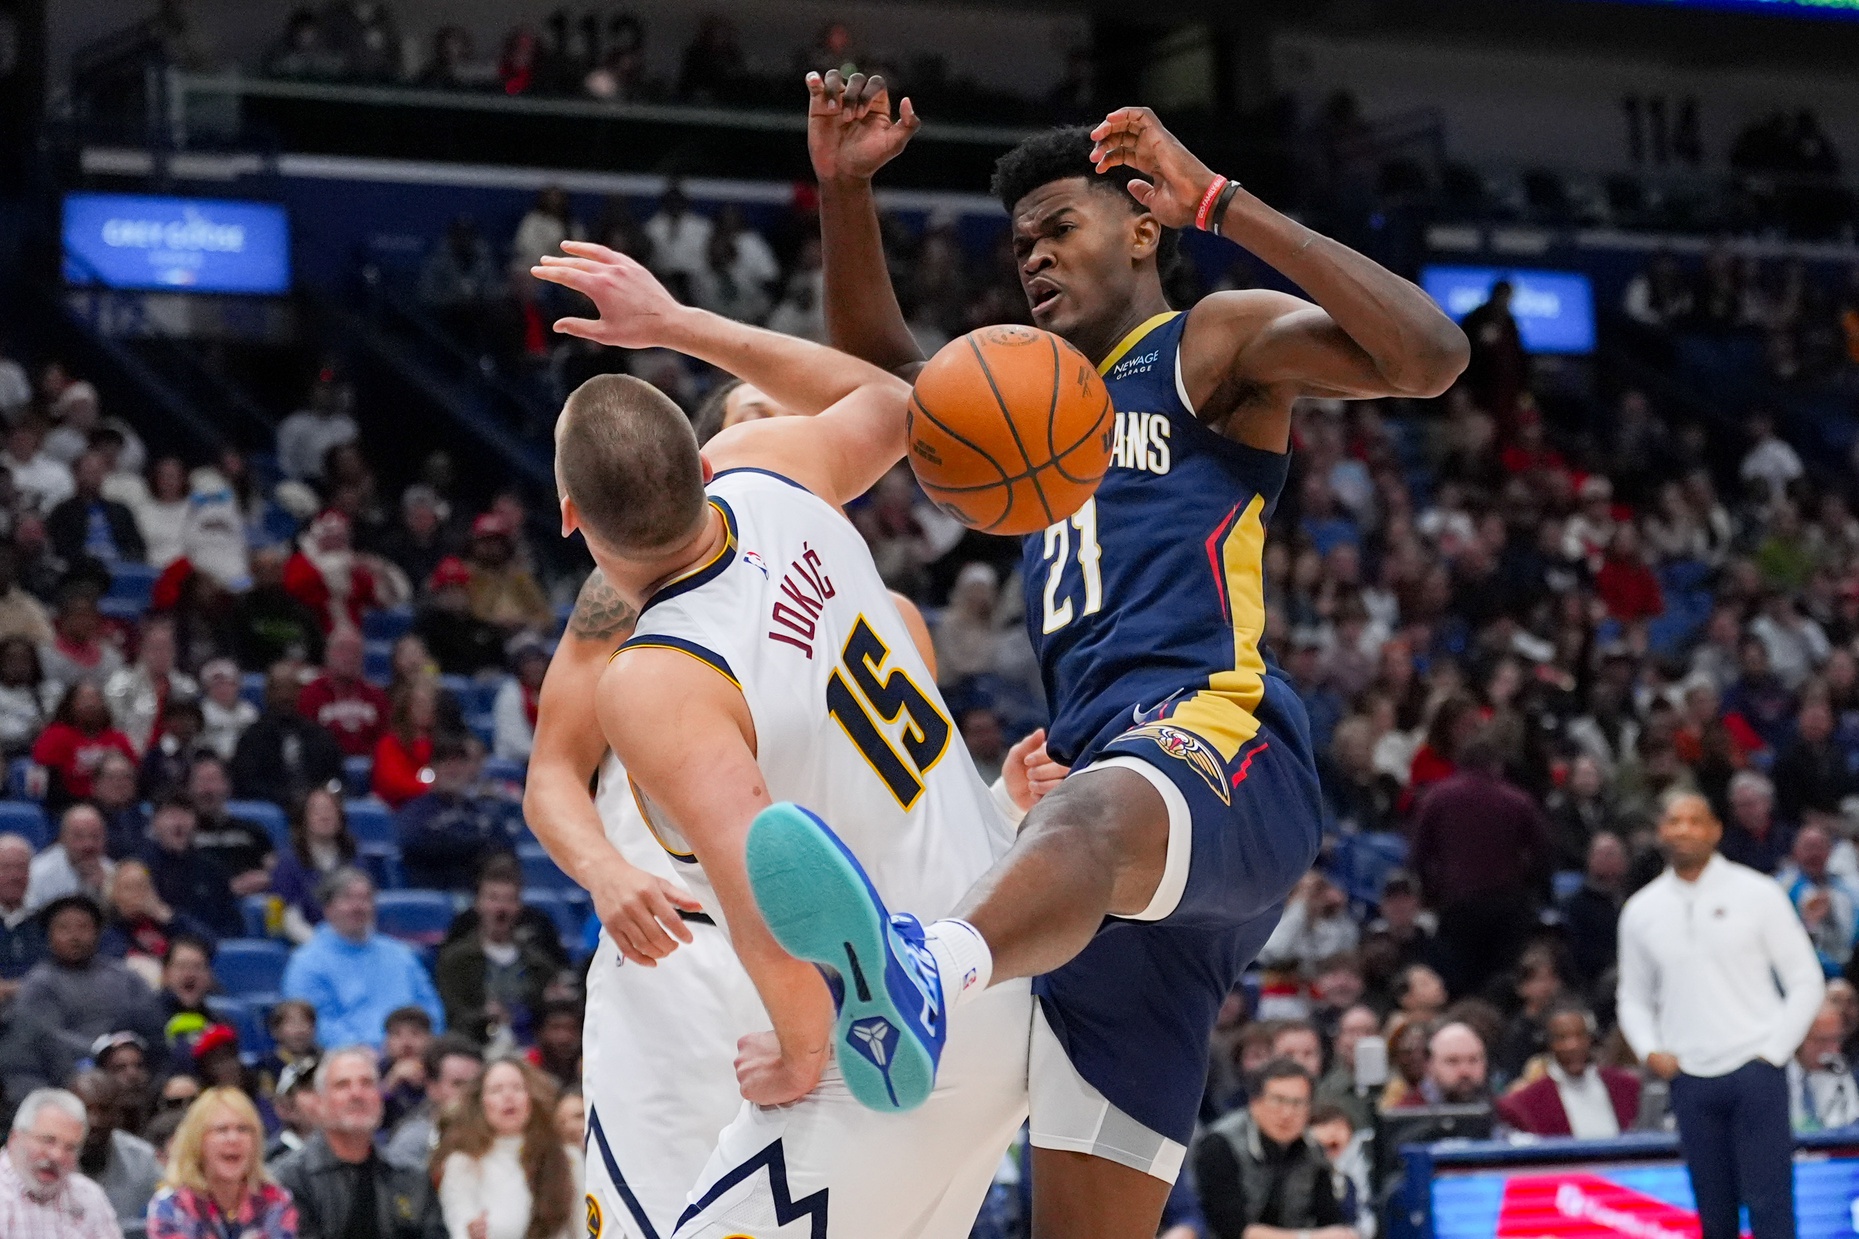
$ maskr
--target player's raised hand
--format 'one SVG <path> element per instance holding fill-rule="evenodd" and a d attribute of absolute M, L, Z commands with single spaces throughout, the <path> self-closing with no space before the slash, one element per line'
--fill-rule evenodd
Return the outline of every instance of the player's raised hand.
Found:
<path fill-rule="evenodd" d="M 823 1072 L 827 1056 L 824 1049 L 805 1063 L 796 1063 L 783 1054 L 777 1035 L 770 1030 L 747 1035 L 739 1039 L 735 1064 L 741 1095 L 752 1104 L 764 1106 L 785 1105 L 803 1098 L 817 1085 Z"/>
<path fill-rule="evenodd" d="M 1028 811 L 1061 782 L 1070 773 L 1070 768 L 1051 758 L 1045 748 L 1046 731 L 1038 728 L 1011 747 L 1001 769 L 1009 796 L 1022 811 Z"/>
<path fill-rule="evenodd" d="M 1128 166 L 1140 176 L 1128 184 L 1129 192 L 1166 227 L 1183 228 L 1193 225 L 1198 207 L 1215 174 L 1166 129 L 1152 110 L 1143 106 L 1114 110 L 1090 134 L 1095 144 L 1091 157 L 1099 174 L 1117 166 Z"/>
<path fill-rule="evenodd" d="M 602 874 L 590 892 L 599 919 L 623 957 L 629 962 L 652 968 L 680 944 L 693 941 L 690 930 L 678 915 L 678 911 L 701 912 L 702 904 L 687 891 L 675 884 L 629 865 L 615 865 Z"/>
<path fill-rule="evenodd" d="M 855 73 L 847 80 L 836 68 L 824 74 L 809 73 L 806 82 L 809 93 L 808 146 L 816 177 L 823 182 L 837 180 L 868 180 L 903 149 L 920 124 L 909 97 L 902 99 L 893 119 L 888 89 L 882 76 Z"/>
<path fill-rule="evenodd" d="M 570 240 L 563 242 L 564 255 L 545 255 L 530 272 L 537 278 L 578 291 L 594 303 L 600 315 L 599 319 L 563 318 L 554 324 L 555 331 L 619 348 L 650 348 L 667 342 L 671 322 L 686 311 L 651 273 L 634 259 L 597 244 Z"/>

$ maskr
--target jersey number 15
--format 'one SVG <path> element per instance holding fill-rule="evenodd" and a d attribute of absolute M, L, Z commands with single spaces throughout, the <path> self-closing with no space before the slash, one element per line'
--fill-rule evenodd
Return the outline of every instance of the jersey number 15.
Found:
<path fill-rule="evenodd" d="M 949 720 L 902 668 L 883 671 L 890 651 L 861 615 L 845 645 L 841 666 L 833 670 L 826 689 L 827 709 L 905 810 L 910 809 L 923 791 L 923 779 L 947 749 L 953 728 Z M 900 715 L 905 721 L 896 746 L 877 723 L 898 721 Z"/>
<path fill-rule="evenodd" d="M 1075 613 L 1087 616 L 1099 613 L 1104 603 L 1095 501 L 1093 497 L 1067 520 L 1055 523 L 1045 530 L 1043 556 L 1050 563 L 1044 588 L 1042 632 L 1048 636 L 1070 624 L 1075 616 L 1074 600 L 1069 591 L 1061 601 L 1058 597 L 1070 558 L 1071 531 L 1076 529 L 1078 537 L 1077 558 L 1084 586 L 1081 610 Z"/>

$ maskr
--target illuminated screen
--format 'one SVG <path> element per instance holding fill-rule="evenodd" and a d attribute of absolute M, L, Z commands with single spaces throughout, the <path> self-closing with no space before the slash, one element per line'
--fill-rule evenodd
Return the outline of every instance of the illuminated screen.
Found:
<path fill-rule="evenodd" d="M 277 295 L 288 291 L 291 280 L 289 225 L 284 207 L 265 203 L 156 196 L 74 193 L 65 197 L 63 227 L 64 279 L 72 285 L 99 285 L 110 288 Z"/>
<path fill-rule="evenodd" d="M 1544 354 L 1585 354 L 1595 351 L 1595 323 L 1592 290 L 1587 276 L 1574 272 L 1432 265 L 1422 269 L 1421 287 L 1456 321 L 1487 301 L 1492 287 L 1501 278 L 1509 279 L 1513 286 L 1511 313 L 1517 322 L 1525 350 Z"/>
<path fill-rule="evenodd" d="M 1437 1239 L 1544 1239 L 1697 1239 L 1699 1223 L 1686 1170 L 1677 1162 L 1644 1162 L 1612 1165 L 1598 1164 L 1548 1170 L 1538 1167 L 1442 1174 L 1432 1184 L 1433 1231 Z M 1795 1161 L 1797 1232 L 1800 1239 L 1851 1239 L 1859 1230 L 1859 1156 L 1843 1155 Z"/>
<path fill-rule="evenodd" d="M 1655 4 L 1670 8 L 1703 8 L 1766 13 L 1782 16 L 1815 16 L 1849 18 L 1859 18 L 1859 0 L 1632 0 L 1642 4 Z"/>

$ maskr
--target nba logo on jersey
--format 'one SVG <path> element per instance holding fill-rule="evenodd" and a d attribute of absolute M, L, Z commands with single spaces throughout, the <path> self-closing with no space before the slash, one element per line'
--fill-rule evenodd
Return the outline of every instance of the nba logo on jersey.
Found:
<path fill-rule="evenodd" d="M 1198 736 L 1178 728 L 1153 722 L 1124 734 L 1134 737 L 1145 737 L 1153 740 L 1165 754 L 1186 763 L 1198 773 L 1224 804 L 1231 804 L 1231 793 L 1226 783 L 1224 763 L 1216 752 Z"/>

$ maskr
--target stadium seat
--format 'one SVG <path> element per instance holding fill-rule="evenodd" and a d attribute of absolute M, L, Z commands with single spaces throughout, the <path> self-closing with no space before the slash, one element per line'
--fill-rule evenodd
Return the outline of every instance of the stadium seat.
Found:
<path fill-rule="evenodd" d="M 398 837 L 394 828 L 392 812 L 378 798 L 367 796 L 345 801 L 345 815 L 350 832 L 359 844 L 398 844 Z"/>
<path fill-rule="evenodd" d="M 494 715 L 486 712 L 468 713 L 466 720 L 467 728 L 488 748 L 494 747 L 495 737 Z"/>
<path fill-rule="evenodd" d="M 455 907 L 451 896 L 443 892 L 428 890 L 388 890 L 378 893 L 376 900 L 377 926 L 380 932 L 412 944 L 434 945 L 442 939 L 455 914 Z"/>
<path fill-rule="evenodd" d="M 526 776 L 526 763 L 509 759 L 492 757 L 485 760 L 482 775 L 485 780 L 522 784 Z"/>
<path fill-rule="evenodd" d="M 344 759 L 344 786 L 347 796 L 354 798 L 362 798 L 370 795 L 373 760 L 368 756 L 351 756 Z"/>
<path fill-rule="evenodd" d="M 288 947 L 279 942 L 264 938 L 226 939 L 220 945 L 213 964 L 214 974 L 221 988 L 228 996 L 250 1000 L 261 996 L 272 1000 L 277 995 L 289 955 Z"/>
<path fill-rule="evenodd" d="M 477 710 L 477 691 L 475 682 L 471 677 L 454 674 L 444 674 L 439 677 L 439 684 L 442 690 L 452 695 L 467 715 Z"/>
<path fill-rule="evenodd" d="M 234 800 L 227 803 L 227 812 L 230 816 L 247 820 L 264 828 L 280 850 L 290 847 L 290 833 L 288 820 L 282 809 L 269 801 L 253 800 Z"/>
<path fill-rule="evenodd" d="M 373 879 L 378 891 L 398 891 L 406 887 L 399 846 L 392 843 L 361 843 L 358 849 L 356 860 Z"/>
<path fill-rule="evenodd" d="M 255 939 L 268 939 L 272 937 L 269 926 L 270 901 L 276 897 L 268 894 L 255 894 L 242 897 L 241 908 L 247 937 Z"/>
<path fill-rule="evenodd" d="M 1585 874 L 1580 871 L 1558 871 L 1552 877 L 1554 900 L 1559 904 L 1570 898 L 1581 890 L 1585 882 Z"/>
<path fill-rule="evenodd" d="M 517 849 L 526 887 L 551 891 L 580 890 L 579 886 L 563 872 L 555 862 L 539 845 L 523 844 Z"/>
<path fill-rule="evenodd" d="M 370 610 L 364 613 L 362 627 L 364 638 L 371 642 L 376 641 L 386 642 L 390 645 L 410 630 L 414 616 L 412 609 L 408 607 Z"/>
<path fill-rule="evenodd" d="M 217 996 L 212 996 L 205 1001 L 210 1014 L 219 1022 L 231 1027 L 238 1036 L 242 1059 L 250 1065 L 272 1051 L 274 1044 L 268 1032 L 269 1001 L 262 1002 Z"/>
<path fill-rule="evenodd" d="M 364 663 L 363 676 L 369 682 L 378 685 L 385 685 L 392 680 L 392 651 L 393 645 L 392 641 L 366 640 L 364 646 Z"/>
<path fill-rule="evenodd" d="M 35 851 L 44 848 L 50 841 L 51 832 L 47 816 L 41 805 L 33 801 L 8 800 L 0 802 L 0 833 L 13 833 L 21 835 L 31 843 Z"/>
<path fill-rule="evenodd" d="M 560 890 L 526 887 L 521 896 L 525 905 L 546 913 L 554 921 L 565 946 L 572 946 L 578 942 L 584 918 L 585 905 L 568 897 Z"/>
<path fill-rule="evenodd" d="M 36 801 L 42 799 L 47 777 L 43 769 L 29 757 L 13 758 L 8 765 L 6 795 L 11 798 Z"/>
<path fill-rule="evenodd" d="M 138 613 L 148 610 L 152 599 L 153 587 L 160 571 L 147 565 L 130 562 L 118 562 L 111 570 L 111 580 L 106 598 L 134 604 Z"/>
<path fill-rule="evenodd" d="M 264 696 L 265 680 L 263 673 L 244 673 L 241 679 L 241 696 L 262 712 L 265 704 Z"/>

